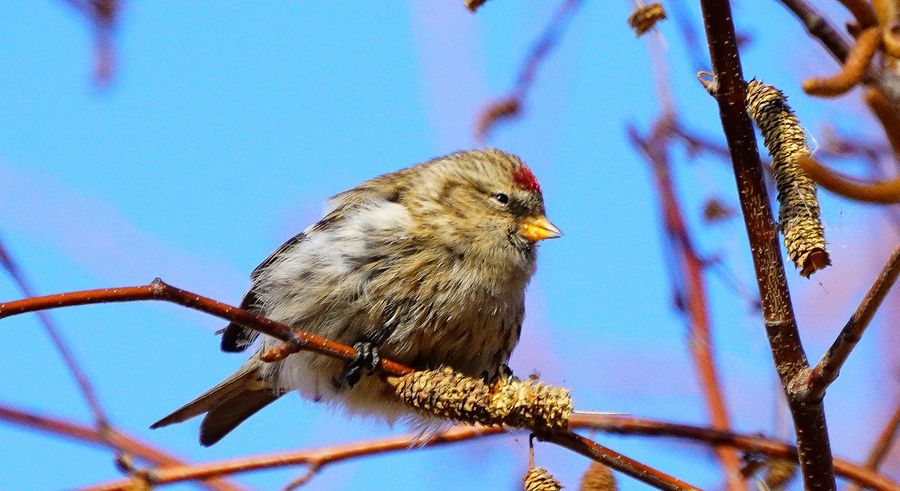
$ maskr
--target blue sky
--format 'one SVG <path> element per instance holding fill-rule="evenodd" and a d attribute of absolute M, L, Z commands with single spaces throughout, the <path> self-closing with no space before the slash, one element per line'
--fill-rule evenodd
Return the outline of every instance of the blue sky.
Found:
<path fill-rule="evenodd" d="M 317 218 L 324 199 L 367 178 L 475 144 L 471 133 L 479 107 L 510 90 L 519 65 L 557 3 L 495 1 L 473 17 L 456 2 L 126 2 L 116 38 L 118 64 L 112 86 L 100 91 L 91 82 L 92 39 L 87 25 L 60 1 L 0 3 L 0 237 L 41 293 L 145 283 L 155 278 L 234 304 L 248 285 L 247 275 L 272 249 Z M 646 129 L 658 111 L 646 44 L 627 28 L 628 2 L 586 2 L 536 79 L 521 120 L 499 126 L 488 143 L 521 155 L 542 181 L 549 216 L 567 235 L 542 247 L 539 270 L 530 287 L 526 325 L 511 367 L 572 388 L 578 409 L 620 412 L 698 423 L 705 423 L 705 411 L 685 344 L 685 325 L 671 305 L 651 174 L 624 137 L 626 123 Z M 206 450 L 196 443 L 198 421 L 154 431 L 148 425 L 230 373 L 243 359 L 218 352 L 218 319 L 166 305 L 124 304 L 65 309 L 52 314 L 90 375 L 114 425 L 195 462 L 316 446 L 402 432 L 368 420 L 347 421 L 341 414 L 288 396 L 254 417 L 219 444 Z M 807 282 L 788 270 L 809 356 L 816 359 L 849 315 L 898 235 L 874 210 L 824 195 L 823 204 L 835 265 Z M 516 488 L 527 461 L 527 437 L 503 437 L 484 442 L 361 459 L 327 468 L 308 485 L 309 489 L 421 489 L 423 481 L 438 489 Z M 825 121 L 853 135 L 878 136 L 857 100 L 810 101 L 799 91 L 799 81 L 834 65 L 775 2 L 742 2 L 736 12 L 740 28 L 754 39 L 744 58 L 745 72 L 785 89 L 813 138 L 822 138 Z M 759 316 L 712 276 L 709 283 L 716 346 L 735 426 L 743 431 L 790 435 L 776 408 L 778 390 Z M 859 459 L 878 430 L 870 422 L 883 421 L 897 397 L 896 358 L 880 348 L 898 340 L 885 329 L 900 313 L 883 311 L 829 393 L 828 414 L 836 454 Z M 2 321 L 0 402 L 88 423 L 90 414 L 35 318 L 21 317 Z M 118 476 L 108 452 L 0 425 L 0 489 L 55 489 L 86 485 Z M 727 166 L 716 160 L 678 161 L 673 170 L 690 224 L 704 253 L 724 256 L 730 269 L 755 290 L 743 226 L 738 220 L 711 229 L 697 219 L 703 203 L 711 195 L 736 204 L 734 183 Z M 720 483 L 711 454 L 686 444 L 596 435 L 601 442 L 706 488 Z M 661 25 L 667 43 L 672 85 L 681 119 L 704 134 L 719 134 L 716 106 L 696 82 L 674 22 Z M 537 458 L 573 488 L 587 461 L 542 444 Z M 242 475 L 237 480 L 251 487 L 275 489 L 303 471 L 290 469 Z M 0 300 L 20 297 L 13 283 L 1 277 Z M 622 477 L 623 489 L 642 489 L 635 481 Z"/>

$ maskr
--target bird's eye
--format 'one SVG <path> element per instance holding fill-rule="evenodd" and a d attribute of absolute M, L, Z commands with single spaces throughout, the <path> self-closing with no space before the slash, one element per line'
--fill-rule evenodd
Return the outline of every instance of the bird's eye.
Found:
<path fill-rule="evenodd" d="M 494 199 L 501 204 L 505 205 L 508 204 L 509 200 L 509 196 L 507 194 L 501 193 L 497 193 L 493 195 Z"/>

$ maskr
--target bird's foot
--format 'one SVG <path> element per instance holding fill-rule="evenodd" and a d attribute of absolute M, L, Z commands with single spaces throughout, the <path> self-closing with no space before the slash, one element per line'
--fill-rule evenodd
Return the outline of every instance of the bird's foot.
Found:
<path fill-rule="evenodd" d="M 482 373 L 482 378 L 484 382 L 490 385 L 493 385 L 499 381 L 514 378 L 512 370 L 505 364 L 501 364 L 496 372 L 491 374 L 486 371 Z"/>
<path fill-rule="evenodd" d="M 377 345 L 370 342 L 358 342 L 353 346 L 356 351 L 354 358 L 348 362 L 343 371 L 334 381 L 336 388 L 341 388 L 345 383 L 352 388 L 361 378 L 364 368 L 369 375 L 375 372 L 381 360 Z"/>

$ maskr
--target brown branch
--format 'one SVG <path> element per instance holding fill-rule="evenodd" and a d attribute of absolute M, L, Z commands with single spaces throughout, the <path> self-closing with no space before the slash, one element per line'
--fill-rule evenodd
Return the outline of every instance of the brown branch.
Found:
<path fill-rule="evenodd" d="M 284 341 L 284 345 L 267 353 L 277 357 L 301 350 L 311 351 L 338 359 L 351 360 L 356 353 L 353 348 L 276 322 L 249 312 L 167 284 L 158 278 L 150 284 L 143 286 L 100 289 L 29 298 L 0 304 L 0 319 L 14 315 L 55 308 L 102 303 L 153 300 L 170 302 L 226 319 Z M 607 449 L 566 435 L 566 432 L 541 435 L 548 440 L 592 458 L 603 458 L 602 462 L 616 469 L 652 484 L 668 481 L 670 485 L 662 489 L 695 489 L 679 487 L 684 483 L 662 473 L 648 473 L 643 464 L 635 468 L 636 462 Z M 378 367 L 384 373 L 391 375 L 401 375 L 414 371 L 410 367 L 382 358 Z M 140 478 L 153 481 L 154 477 L 145 472 Z"/>
<path fill-rule="evenodd" d="M 24 299 L 0 304 L 0 319 L 14 315 L 50 309 L 73 306 L 117 302 L 147 301 L 148 300 L 170 302 L 235 322 L 241 325 L 295 345 L 300 349 L 311 351 L 339 359 L 350 360 L 355 356 L 355 350 L 351 347 L 308 333 L 287 326 L 238 308 L 167 284 L 157 277 L 150 285 L 80 291 Z M 388 360 L 383 360 L 378 366 L 382 372 L 392 375 L 401 375 L 414 371 L 410 367 Z"/>
<path fill-rule="evenodd" d="M 858 25 L 863 29 L 876 26 L 878 25 L 878 20 L 875 12 L 871 5 L 864 0 L 839 0 L 854 16 Z"/>
<path fill-rule="evenodd" d="M 163 451 L 112 428 L 102 435 L 97 429 L 52 417 L 37 415 L 27 411 L 4 405 L 0 405 L 0 420 L 6 423 L 26 427 L 53 435 L 68 438 L 85 443 L 113 449 L 120 449 L 160 467 L 177 466 L 187 466 L 185 462 Z M 243 488 L 221 479 L 211 479 L 202 483 L 208 489 L 222 491 L 237 491 Z"/>
<path fill-rule="evenodd" d="M 464 426 L 458 426 L 422 441 L 419 434 L 404 435 L 318 448 L 239 458 L 184 467 L 176 467 L 147 471 L 152 483 L 165 484 L 295 465 L 306 465 L 321 468 L 352 458 L 387 453 L 407 451 L 459 442 L 507 433 L 505 429 Z M 571 419 L 571 428 L 600 431 L 629 436 L 672 437 L 714 446 L 730 446 L 743 451 L 780 459 L 796 460 L 797 454 L 796 448 L 786 443 L 756 435 L 742 434 L 689 425 L 632 417 L 595 414 L 575 413 Z M 834 459 L 835 468 L 839 475 L 869 488 L 884 491 L 896 491 L 899 487 L 890 478 L 842 459 Z M 106 490 L 124 489 L 135 480 L 123 480 L 95 486 L 91 490 Z"/>
<path fill-rule="evenodd" d="M 633 436 L 672 437 L 714 445 L 726 445 L 751 453 L 763 454 L 769 457 L 796 461 L 798 453 L 796 447 L 780 441 L 756 435 L 735 433 L 702 427 L 627 416 L 618 416 L 574 413 L 569 422 L 572 428 L 591 429 L 617 434 Z M 839 475 L 873 489 L 897 491 L 900 487 L 888 477 L 845 460 L 834 458 L 834 467 Z"/>
<path fill-rule="evenodd" d="M 831 170 L 806 154 L 798 159 L 798 163 L 806 173 L 820 186 L 838 195 L 855 200 L 872 203 L 887 204 L 900 203 L 900 177 L 888 182 L 867 182 L 859 181 Z"/>
<path fill-rule="evenodd" d="M 731 426 L 717 369 L 712 348 L 711 329 L 705 282 L 703 275 L 704 264 L 695 249 L 685 223 L 681 208 L 669 171 L 669 145 L 676 136 L 674 123 L 671 118 L 664 115 L 655 125 L 651 136 L 645 139 L 638 134 L 636 128 L 628 127 L 628 134 L 632 144 L 639 149 L 652 168 L 667 237 L 667 247 L 677 255 L 679 267 L 669 266 L 676 271 L 669 272 L 673 277 L 685 280 L 683 285 L 673 284 L 674 292 L 681 300 L 688 325 L 688 343 L 698 375 L 712 426 L 718 429 L 729 430 Z M 740 457 L 731 449 L 717 447 L 715 451 L 724 471 L 729 490 L 746 489 L 740 473 Z"/>
<path fill-rule="evenodd" d="M 808 377 L 796 389 L 802 393 L 804 397 L 816 400 L 822 398 L 827 388 L 838 376 L 841 368 L 858 342 L 893 285 L 897 279 L 900 268 L 900 246 L 896 246 L 892 253 L 871 287 L 832 345 L 816 366 L 809 373 Z"/>
<path fill-rule="evenodd" d="M 799 400 L 791 391 L 792 383 L 808 369 L 809 365 L 799 336 L 778 242 L 778 235 L 764 183 L 755 137 L 749 115 L 745 110 L 746 91 L 729 0 L 700 0 L 712 65 L 715 75 L 715 97 L 719 107 L 722 124 L 731 154 L 742 209 L 748 234 L 767 333 L 776 368 L 787 396 L 793 417 L 805 487 L 810 490 L 835 490 L 834 470 L 822 401 Z"/>
<path fill-rule="evenodd" d="M 697 490 L 701 489 L 693 486 L 646 465 L 636 461 L 570 431 L 543 435 L 541 439 L 572 450 L 593 460 L 604 464 L 616 470 L 659 489 L 668 490 Z"/>
<path fill-rule="evenodd" d="M 808 94 L 823 97 L 836 97 L 847 92 L 863 80 L 870 62 L 881 42 L 881 32 L 879 28 L 871 27 L 861 32 L 843 64 L 841 71 L 834 75 L 828 77 L 814 78 L 807 79 L 803 84 L 803 90 Z"/>
<path fill-rule="evenodd" d="M 865 462 L 864 467 L 873 471 L 877 471 L 881 463 L 888 453 L 900 430 L 900 404 L 897 405 L 896 409 L 871 450 Z M 847 491 L 858 491 L 862 488 L 855 483 L 852 483 L 848 487 Z"/>
<path fill-rule="evenodd" d="M 804 0 L 780 0 L 782 4 L 792 12 L 799 19 L 810 34 L 821 42 L 828 52 L 832 54 L 839 62 L 843 64 L 847 57 L 850 49 L 848 43 L 838 30 L 829 23 L 824 16 Z"/>

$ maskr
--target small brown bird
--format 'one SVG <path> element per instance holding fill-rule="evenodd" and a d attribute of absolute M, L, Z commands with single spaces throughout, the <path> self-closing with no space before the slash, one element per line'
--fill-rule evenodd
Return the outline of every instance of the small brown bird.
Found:
<path fill-rule="evenodd" d="M 358 355 L 350 364 L 307 351 L 294 354 L 277 363 L 262 363 L 259 354 L 281 341 L 265 336 L 258 351 L 235 373 L 191 402 L 150 426 L 155 429 L 206 413 L 200 429 L 200 444 L 211 446 L 253 414 L 288 391 L 297 390 L 309 400 L 334 402 L 354 414 L 378 415 L 390 422 L 410 413 L 387 389 L 380 377 L 361 377 L 363 369 L 373 369 L 381 355 L 418 369 L 448 366 L 470 376 L 493 376 L 505 364 L 518 341 L 524 314 L 524 290 L 535 269 L 536 241 L 560 236 L 560 231 L 545 218 L 541 188 L 531 171 L 518 157 L 493 149 L 460 152 L 375 178 L 330 199 L 324 218 L 282 245 L 251 274 L 252 286 L 240 306 L 268 318 L 357 348 Z M 232 323 L 222 330 L 221 348 L 229 353 L 243 351 L 255 341 L 257 333 Z"/>

